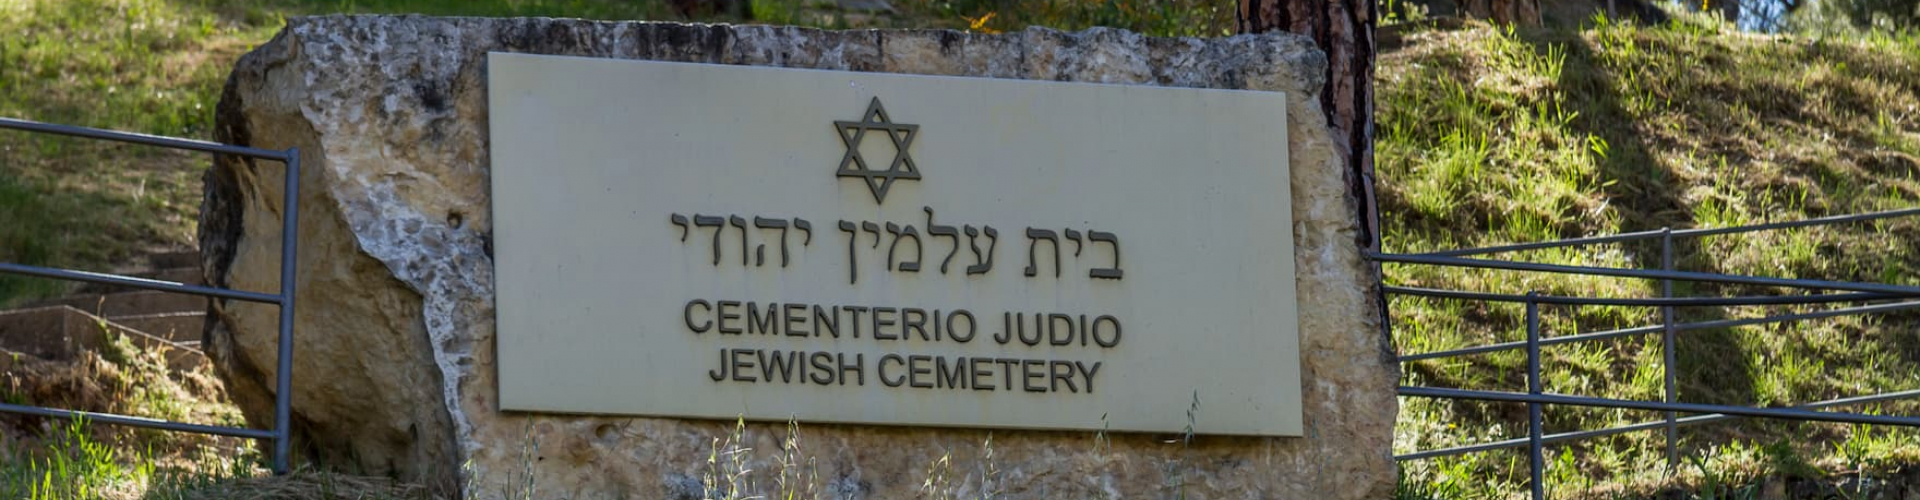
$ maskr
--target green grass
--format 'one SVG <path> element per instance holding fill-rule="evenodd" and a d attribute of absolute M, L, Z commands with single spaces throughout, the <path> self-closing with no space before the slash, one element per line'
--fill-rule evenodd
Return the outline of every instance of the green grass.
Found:
<path fill-rule="evenodd" d="M 1739 33 L 1718 21 L 1683 15 L 1667 26 L 1633 26 L 1597 17 L 1582 26 L 1513 31 L 1471 22 L 1459 29 L 1409 27 L 1402 46 L 1384 50 L 1379 69 L 1377 153 L 1386 250 L 1416 252 L 1655 229 L 1718 227 L 1910 207 L 1920 198 L 1920 122 L 1920 38 L 1815 39 Z M 1920 315 L 1901 313 L 1684 333 L 1675 350 L 1681 399 L 1692 402 L 1770 406 L 1920 387 Z M 1683 466 L 1672 479 L 1665 474 L 1664 433 L 1644 432 L 1550 447 L 1549 486 L 1555 498 L 1638 496 L 1672 484 L 1695 485 L 1697 497 L 1731 493 L 1787 464 L 1810 463 L 1830 473 L 1883 473 L 1920 449 L 1912 431 L 1832 425 L 1740 421 L 1683 429 L 1682 451 L 1708 467 Z M 1676 243 L 1678 269 L 1716 273 L 1915 284 L 1920 220 L 1897 221 L 1720 236 Z M 1547 392 L 1648 400 L 1662 397 L 1662 346 L 1657 335 L 1547 347 L 1544 380 Z M 1398 296 L 1391 302 L 1396 346 L 1404 354 L 1523 339 L 1521 306 Z M 1525 406 L 1403 397 L 1395 449 L 1405 452 L 1526 436 Z M 1658 296 L 1657 281 L 1389 265 L 1385 273 L 1390 283 L 1457 289 L 1621 297 Z M 1505 451 L 1407 463 L 1407 497 L 1498 498 L 1526 491 L 1524 451 Z M 1524 391 L 1524 354 L 1513 351 L 1412 363 L 1404 371 L 1406 384 Z M 1589 266 L 1659 268 L 1658 241 L 1524 252 L 1496 257 Z M 1547 336 L 1657 324 L 1658 310 L 1617 307 L 1545 307 L 1542 324 Z M 1654 412 L 1552 407 L 1545 414 L 1549 433 L 1658 420 Z M 1680 310 L 1680 322 L 1814 310 L 1810 306 Z M 1678 295 L 1785 294 L 1769 288 L 1675 284 Z M 1887 413 L 1916 414 L 1920 405 L 1906 402 L 1885 406 Z"/>
<path fill-rule="evenodd" d="M 282 477 L 270 476 L 260 466 L 258 456 L 250 454 L 227 456 L 205 454 L 197 462 L 161 467 L 153 456 L 97 436 L 99 432 L 113 433 L 113 429 L 79 420 L 54 424 L 37 448 L 22 450 L 0 449 L 0 498 L 27 500 L 181 500 L 269 498 L 299 500 L 429 500 L 434 498 L 419 488 L 399 485 L 385 479 L 356 477 L 304 470 Z"/>

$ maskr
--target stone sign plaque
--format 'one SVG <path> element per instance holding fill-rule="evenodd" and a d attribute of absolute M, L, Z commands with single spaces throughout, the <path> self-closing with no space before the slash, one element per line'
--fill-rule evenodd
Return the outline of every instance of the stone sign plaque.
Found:
<path fill-rule="evenodd" d="M 1278 93 L 844 72 L 491 53 L 488 61 L 500 406 L 515 411 L 970 427 L 1298 436 L 1302 430 L 1300 362 L 1284 96 Z"/>

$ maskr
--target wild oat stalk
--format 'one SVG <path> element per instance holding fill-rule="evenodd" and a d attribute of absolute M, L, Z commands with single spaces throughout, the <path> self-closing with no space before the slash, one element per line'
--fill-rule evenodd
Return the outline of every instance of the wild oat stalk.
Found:
<path fill-rule="evenodd" d="M 780 470 L 776 480 L 778 484 L 778 494 L 781 500 L 818 500 L 819 496 L 816 464 L 813 457 L 807 457 L 803 466 L 800 459 L 803 455 L 799 438 L 798 422 L 790 417 L 788 424 L 788 435 L 782 446 L 782 455 L 779 463 Z"/>
<path fill-rule="evenodd" d="M 1191 446 L 1195 436 L 1195 425 L 1200 404 L 1197 391 L 1194 391 L 1190 405 L 1186 412 L 1187 421 L 1180 442 L 1182 446 L 1181 458 L 1167 463 L 1166 471 L 1169 486 L 1174 490 L 1175 498 L 1179 500 L 1186 500 L 1186 483 L 1184 475 L 1188 465 L 1191 461 Z"/>
<path fill-rule="evenodd" d="M 724 442 L 719 438 L 713 439 L 707 463 L 709 468 L 703 476 L 704 500 L 755 500 L 763 497 L 751 494 L 754 489 L 750 475 L 752 471 L 748 462 L 753 448 L 742 446 L 746 431 L 743 415 L 736 420 L 736 426 Z"/>
<path fill-rule="evenodd" d="M 989 433 L 983 445 L 982 463 L 984 468 L 981 485 L 981 500 L 992 500 L 997 497 L 999 493 L 996 482 L 1000 473 L 995 462 L 995 454 L 993 446 L 993 434 Z"/>
<path fill-rule="evenodd" d="M 526 500 L 536 499 L 537 485 L 535 478 L 534 463 L 537 457 L 538 449 L 537 441 L 533 437 L 534 419 L 529 418 L 523 429 L 523 440 L 521 452 L 519 458 L 521 465 L 518 478 L 510 477 L 503 488 L 514 488 L 517 484 L 519 491 L 503 491 L 503 498 Z"/>
<path fill-rule="evenodd" d="M 949 482 L 952 474 L 951 453 L 944 453 L 940 457 L 930 463 L 921 489 L 923 498 L 930 500 L 955 500 L 953 485 Z"/>

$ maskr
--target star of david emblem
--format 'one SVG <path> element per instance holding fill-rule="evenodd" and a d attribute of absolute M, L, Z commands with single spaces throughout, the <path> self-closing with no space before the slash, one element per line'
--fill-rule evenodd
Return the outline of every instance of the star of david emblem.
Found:
<path fill-rule="evenodd" d="M 835 128 L 846 149 L 836 177 L 863 178 L 873 194 L 877 203 L 884 203 L 884 198 L 896 180 L 918 180 L 922 177 L 909 153 L 910 146 L 918 131 L 918 125 L 892 123 L 878 98 L 874 96 L 860 121 L 834 121 Z M 896 152 L 890 164 L 883 170 L 873 169 L 859 151 L 860 145 L 870 131 L 884 134 L 891 140 Z"/>

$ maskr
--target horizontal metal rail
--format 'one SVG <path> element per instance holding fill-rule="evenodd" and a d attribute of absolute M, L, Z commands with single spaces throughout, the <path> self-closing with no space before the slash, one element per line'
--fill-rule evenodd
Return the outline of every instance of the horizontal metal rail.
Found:
<path fill-rule="evenodd" d="M 1527 351 L 1526 393 L 1402 386 L 1398 394 L 1405 396 L 1514 402 L 1527 404 L 1529 422 L 1525 438 L 1420 451 L 1394 457 L 1398 460 L 1412 460 L 1517 447 L 1528 447 L 1531 497 L 1544 500 L 1544 444 L 1664 428 L 1669 472 L 1678 467 L 1678 427 L 1743 417 L 1920 427 L 1920 417 L 1875 415 L 1817 411 L 1821 408 L 1920 397 L 1920 389 L 1822 401 L 1789 408 L 1763 408 L 1678 402 L 1674 350 L 1679 331 L 1728 327 L 1887 312 L 1920 308 L 1920 300 L 1913 300 L 1762 317 L 1678 323 L 1673 318 L 1674 308 L 1862 302 L 1920 297 L 1920 288 L 1887 284 L 1774 278 L 1673 270 L 1672 243 L 1674 237 L 1696 237 L 1875 220 L 1920 215 L 1920 208 L 1742 226 L 1685 230 L 1667 229 L 1552 241 L 1414 254 L 1365 253 L 1368 258 L 1382 262 L 1661 280 L 1661 298 L 1623 298 L 1550 296 L 1537 293 L 1521 295 L 1388 286 L 1380 282 L 1382 296 L 1403 295 L 1526 304 L 1526 340 L 1399 356 L 1399 363 L 1521 349 Z M 1639 401 L 1552 394 L 1542 391 L 1541 346 L 1641 335 L 1663 332 L 1664 401 Z M 1661 270 L 1651 270 L 1562 265 L 1464 258 L 1471 255 L 1653 239 L 1661 238 Z M 1542 336 L 1539 311 L 1542 304 L 1660 307 L 1663 324 L 1553 337 Z M 1544 405 L 1566 405 L 1664 412 L 1664 420 L 1602 429 L 1544 434 L 1542 412 Z M 1808 295 L 1672 298 L 1672 281 L 1690 281 L 1808 289 L 1816 292 Z M 1840 290 L 1848 293 L 1822 294 L 1824 290 Z M 1679 419 L 1678 413 L 1701 414 Z"/>
<path fill-rule="evenodd" d="M 166 292 L 189 294 L 269 304 L 278 304 L 283 299 L 278 295 L 184 284 L 180 283 L 81 271 L 31 266 L 0 262 L 0 274 L 14 274 L 53 279 L 84 282 Z"/>
<path fill-rule="evenodd" d="M 1633 241 L 1664 237 L 1669 233 L 1675 237 L 1695 237 L 1730 234 L 1876 220 L 1920 215 L 1920 208 L 1826 217 L 1733 227 L 1678 230 L 1652 230 L 1600 236 L 1474 248 L 1422 253 L 1418 255 L 1457 257 L 1538 249 Z"/>
<path fill-rule="evenodd" d="M 1667 279 L 1680 281 L 1711 282 L 1810 289 L 1837 290 L 1879 293 L 1899 297 L 1920 297 L 1920 287 L 1867 283 L 1762 277 L 1681 271 L 1654 270 L 1546 264 L 1424 255 L 1392 254 L 1369 251 L 1365 255 L 1375 261 L 1521 271 L 1651 279 Z"/>
<path fill-rule="evenodd" d="M 1499 441 L 1422 451 L 1395 456 L 1396 460 L 1405 461 L 1528 446 L 1530 439 L 1516 438 Z M 1665 428 L 1669 423 L 1663 420 L 1603 429 L 1557 433 L 1544 436 L 1543 443 L 1554 443 L 1608 436 L 1632 432 Z M 1920 397 L 1920 390 L 1903 391 L 1814 402 L 1794 407 L 1800 409 L 1813 409 L 1879 402 Z M 1744 417 L 1722 413 L 1715 413 L 1678 419 L 1673 423 L 1682 426 L 1708 423 Z"/>
<path fill-rule="evenodd" d="M 1920 300 L 1810 312 L 1753 318 L 1730 319 L 1674 324 L 1673 328 L 1677 331 L 1724 328 L 1783 322 L 1895 311 L 1920 308 Z M 1650 326 L 1541 338 L 1539 343 L 1544 346 L 1578 342 L 1602 340 L 1633 335 L 1662 332 L 1666 327 L 1662 325 Z M 1526 341 L 1512 341 L 1457 349 L 1405 355 L 1398 358 L 1400 362 L 1405 362 L 1522 349 L 1526 347 Z"/>
<path fill-rule="evenodd" d="M 0 128 L 131 143 L 178 149 L 201 151 L 283 161 L 291 159 L 289 151 L 271 150 L 194 140 L 56 124 L 9 118 L 0 118 Z"/>
<path fill-rule="evenodd" d="M 1403 386 L 1399 390 L 1400 395 L 1453 399 L 1461 399 L 1610 408 L 1617 408 L 1702 414 L 1715 414 L 1795 420 L 1915 427 L 1920 425 L 1920 417 L 1910 417 L 1817 411 L 1794 408 L 1772 408 L 1673 402 L 1629 400 L 1575 396 L 1546 393 L 1536 395 L 1511 392 Z"/>
<path fill-rule="evenodd" d="M 1382 289 L 1389 294 L 1504 302 L 1532 302 L 1544 304 L 1671 307 L 1689 307 L 1802 304 L 1883 300 L 1903 297 L 1899 295 L 1861 292 L 1838 294 L 1725 297 L 1639 298 L 1578 297 L 1547 295 L 1520 295 L 1391 286 L 1386 286 Z"/>
<path fill-rule="evenodd" d="M 295 303 L 300 165 L 298 148 L 277 151 L 194 140 L 37 122 L 0 117 L 0 128 L 231 155 L 278 161 L 285 164 L 281 213 L 281 269 L 279 294 L 267 294 L 99 273 L 0 262 L 0 273 L 110 285 L 276 305 L 279 311 L 274 399 L 274 428 L 270 430 L 190 424 L 123 415 L 76 411 L 12 404 L 0 404 L 0 413 L 14 413 L 175 431 L 273 440 L 271 466 L 276 475 L 290 472 L 293 325 Z"/>
<path fill-rule="evenodd" d="M 258 439 L 273 439 L 277 435 L 274 431 L 256 429 L 192 424 L 114 414 L 64 410 L 13 404 L 0 403 L 0 413 L 14 413 L 69 420 L 82 419 L 90 422 L 165 430 Z"/>

